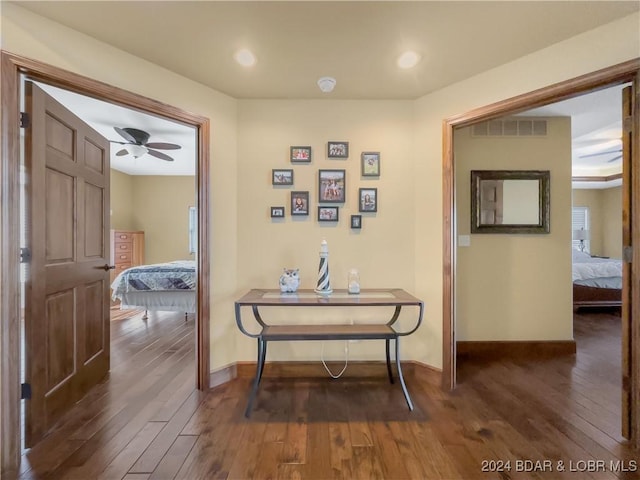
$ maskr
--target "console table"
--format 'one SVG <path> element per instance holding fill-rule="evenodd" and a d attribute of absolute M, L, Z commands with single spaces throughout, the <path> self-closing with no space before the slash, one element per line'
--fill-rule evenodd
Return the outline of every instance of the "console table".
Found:
<path fill-rule="evenodd" d="M 385 340 L 387 370 L 390 382 L 393 383 L 390 354 L 390 342 L 395 341 L 395 361 L 399 379 L 409 409 L 413 411 L 413 405 L 403 377 L 400 360 L 399 338 L 411 334 L 417 330 L 422 322 L 424 306 L 423 302 L 401 289 L 364 289 L 358 294 L 349 294 L 345 289 L 336 289 L 329 295 L 320 295 L 309 289 L 303 289 L 293 293 L 282 293 L 278 290 L 260 289 L 253 289 L 235 302 L 235 316 L 237 325 L 242 333 L 257 340 L 257 367 L 252 389 L 244 416 L 249 417 L 263 373 L 268 341 L 351 340 Z M 386 323 L 330 324 L 299 324 L 269 325 L 264 322 L 259 311 L 259 307 L 395 307 L 394 313 Z M 417 307 L 417 318 L 412 328 L 406 331 L 398 331 L 394 326 L 400 315 L 403 306 Z M 251 307 L 255 321 L 259 329 L 258 333 L 251 333 L 246 329 L 242 319 L 242 307 Z"/>

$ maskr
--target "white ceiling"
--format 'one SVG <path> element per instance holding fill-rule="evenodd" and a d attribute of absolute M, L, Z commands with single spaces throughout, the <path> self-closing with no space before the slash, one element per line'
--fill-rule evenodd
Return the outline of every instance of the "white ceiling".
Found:
<path fill-rule="evenodd" d="M 640 7 L 639 1 L 576 1 L 533 1 L 335 1 L 331 2 L 303 1 L 155 1 L 19 1 L 15 4 L 237 98 L 412 99 L 637 11 Z M 112 126 L 140 128 L 151 133 L 151 140 L 183 144 L 183 150 L 165 152 L 177 159 L 172 163 L 149 157 L 112 157 L 114 167 L 129 174 L 193 174 L 195 163 L 195 130 L 102 102 L 85 98 L 79 103 L 73 94 L 57 92 L 64 104 L 109 139 L 119 139 Z M 604 171 L 620 170 L 619 162 L 606 162 L 616 155 L 579 158 L 615 146 L 601 142 L 620 138 L 619 90 L 584 96 L 525 114 L 532 115 L 572 115 L 574 136 L 574 175 L 602 175 Z M 394 61 L 406 49 L 416 50 L 423 58 L 414 69 L 400 70 Z M 243 47 L 253 51 L 258 59 L 254 67 L 242 67 L 233 61 L 233 53 Z M 322 93 L 315 83 L 324 74 L 338 79 L 333 93 Z M 145 168 L 151 164 L 158 168 L 151 173 Z"/>
<path fill-rule="evenodd" d="M 130 175 L 195 175 L 197 152 L 197 138 L 195 128 L 172 122 L 134 110 L 129 109 L 57 88 L 43 83 L 37 83 L 41 88 L 108 140 L 125 141 L 114 129 L 114 127 L 131 127 L 150 132 L 149 142 L 163 142 L 179 144 L 182 148 L 178 150 L 158 150 L 173 158 L 172 163 L 146 154 L 136 159 L 132 155 L 118 156 L 114 154 L 124 147 L 117 143 L 111 143 L 111 168 Z"/>

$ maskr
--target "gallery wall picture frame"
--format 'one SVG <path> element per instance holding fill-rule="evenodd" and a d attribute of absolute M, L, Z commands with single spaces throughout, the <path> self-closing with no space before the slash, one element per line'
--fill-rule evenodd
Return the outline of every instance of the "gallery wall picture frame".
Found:
<path fill-rule="evenodd" d="M 339 207 L 335 206 L 318 206 L 318 222 L 337 222 L 339 219 Z"/>
<path fill-rule="evenodd" d="M 283 206 L 274 206 L 270 207 L 270 214 L 271 218 L 284 218 L 285 214 L 285 207 Z"/>
<path fill-rule="evenodd" d="M 349 143 L 341 141 L 329 141 L 327 145 L 327 157 L 330 158 L 345 158 L 345 159 L 349 157 Z"/>
<path fill-rule="evenodd" d="M 351 215 L 350 220 L 350 225 L 352 229 L 361 229 L 362 227 L 362 216 L 360 215 Z"/>
<path fill-rule="evenodd" d="M 293 163 L 310 163 L 312 156 L 312 146 L 290 146 L 290 161 Z"/>
<path fill-rule="evenodd" d="M 318 203 L 345 203 L 346 179 L 346 171 L 343 169 L 333 170 L 335 169 L 320 169 L 318 172 Z"/>
<path fill-rule="evenodd" d="M 380 177 L 380 152 L 362 152 L 361 157 L 361 175 L 364 177 Z"/>
<path fill-rule="evenodd" d="M 294 216 L 300 215 L 301 216 L 309 215 L 309 191 L 291 191 L 291 215 Z"/>
<path fill-rule="evenodd" d="M 272 185 L 277 186 L 281 185 L 285 186 L 289 186 L 294 184 L 294 171 L 291 169 L 272 169 Z"/>
<path fill-rule="evenodd" d="M 359 193 L 358 197 L 359 201 L 359 212 L 377 212 L 378 208 L 378 201 L 377 188 L 359 188 Z"/>

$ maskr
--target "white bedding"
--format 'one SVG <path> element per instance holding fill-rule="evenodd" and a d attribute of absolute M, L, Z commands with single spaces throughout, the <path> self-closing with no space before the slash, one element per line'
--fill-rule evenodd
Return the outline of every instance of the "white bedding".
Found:
<path fill-rule="evenodd" d="M 604 277 L 622 277 L 622 262 L 618 259 L 612 259 L 594 258 L 589 255 L 579 251 L 573 250 L 572 281 L 583 280 Z"/>

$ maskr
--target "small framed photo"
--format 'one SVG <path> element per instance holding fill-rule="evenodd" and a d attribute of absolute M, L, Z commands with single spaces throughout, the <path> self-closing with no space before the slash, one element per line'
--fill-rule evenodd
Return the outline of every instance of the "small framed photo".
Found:
<path fill-rule="evenodd" d="M 328 146 L 327 152 L 328 158 L 348 158 L 349 154 L 349 143 L 345 142 L 329 141 Z"/>
<path fill-rule="evenodd" d="M 292 169 L 272 169 L 272 185 L 293 185 L 294 173 Z"/>
<path fill-rule="evenodd" d="M 318 206 L 318 221 L 323 222 L 333 222 L 338 221 L 339 217 L 339 207 Z"/>
<path fill-rule="evenodd" d="M 361 215 L 351 215 L 351 228 L 354 229 L 361 229 L 362 227 L 362 219 Z"/>
<path fill-rule="evenodd" d="M 377 192 L 377 188 L 359 188 L 359 212 L 377 212 L 378 204 Z"/>
<path fill-rule="evenodd" d="M 290 146 L 290 161 L 293 163 L 311 163 L 311 146 Z"/>
<path fill-rule="evenodd" d="M 285 214 L 285 207 L 281 206 L 274 206 L 270 207 L 271 214 L 271 218 L 283 218 Z"/>
<path fill-rule="evenodd" d="M 309 215 L 309 191 L 292 191 L 291 194 L 291 215 Z"/>
<path fill-rule="evenodd" d="M 361 174 L 364 178 L 370 176 L 375 177 L 380 176 L 380 152 L 362 152 L 361 157 Z"/>
<path fill-rule="evenodd" d="M 318 185 L 319 199 L 319 203 L 345 203 L 345 195 L 346 175 L 345 170 L 319 170 L 319 181 Z"/>

